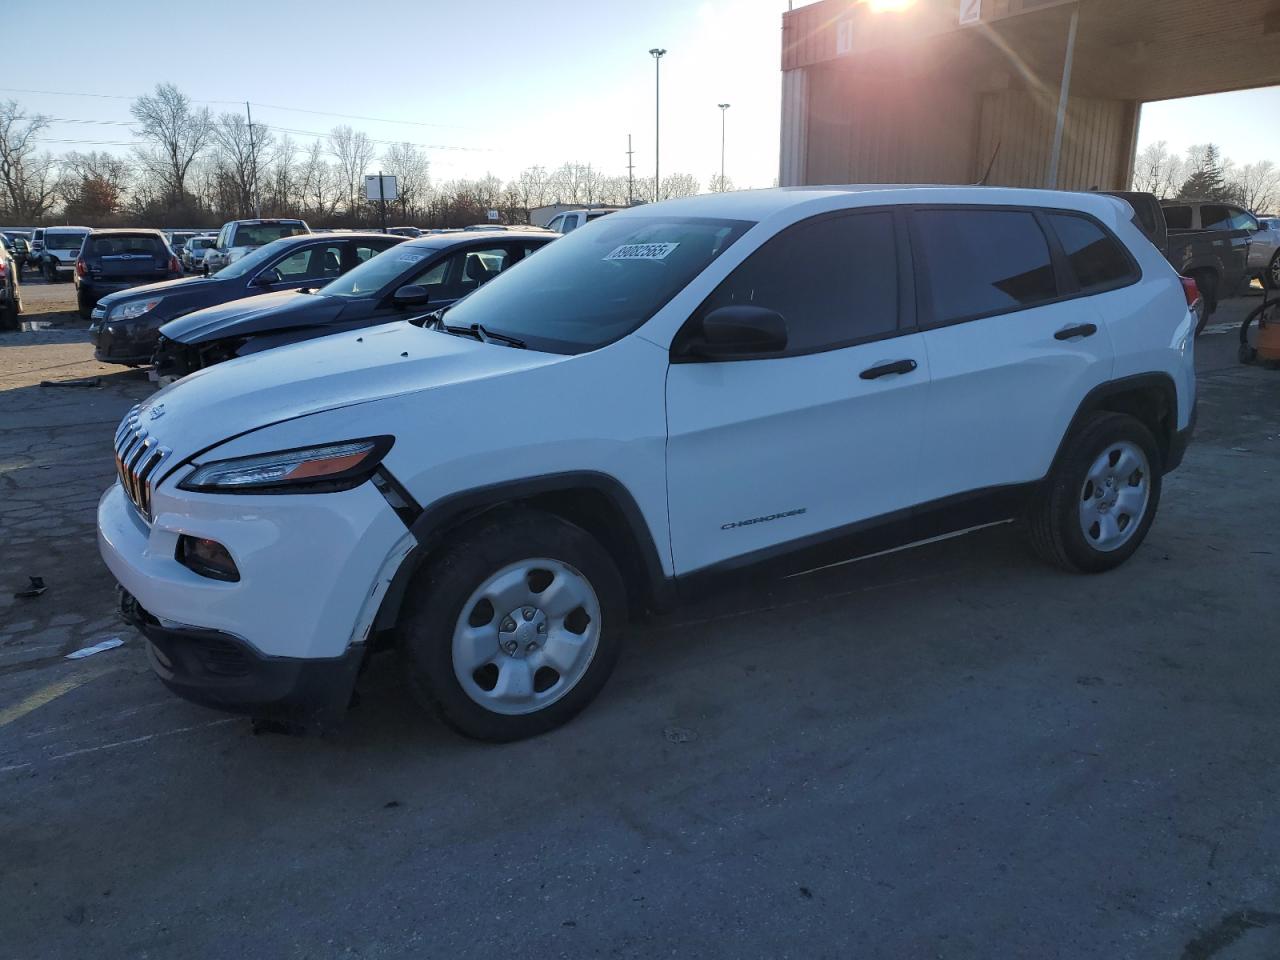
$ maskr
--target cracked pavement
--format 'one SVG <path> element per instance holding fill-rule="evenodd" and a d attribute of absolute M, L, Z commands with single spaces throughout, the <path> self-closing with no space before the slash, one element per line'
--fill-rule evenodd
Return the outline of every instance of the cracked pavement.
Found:
<path fill-rule="evenodd" d="M 1072 577 L 1036 564 L 1008 526 L 708 601 L 634 630 L 616 674 L 596 704 L 564 730 L 524 743 L 490 747 L 461 740 L 419 714 L 399 682 L 394 659 L 376 662 L 362 682 L 362 702 L 339 733 L 325 740 L 253 735 L 249 723 L 173 699 L 149 673 L 139 637 L 114 616 L 114 586 L 95 549 L 94 505 L 113 477 L 110 441 L 120 417 L 153 387 L 142 375 L 93 363 L 82 325 L 63 316 L 55 329 L 0 336 L 0 947 L 13 958 L 144 957 L 815 957 L 1258 958 L 1280 956 L 1280 708 L 1275 586 L 1280 580 L 1280 374 L 1235 365 L 1233 336 L 1201 338 L 1201 426 L 1183 469 L 1169 478 L 1150 539 L 1124 568 L 1102 577 Z M 113 635 L 125 646 L 70 663 L 64 653 Z M 33 574 L 49 589 L 35 599 L 13 599 Z M 99 378 L 99 386 L 39 386 L 39 382 Z M 1221 324 L 1254 304 L 1225 303 Z"/>

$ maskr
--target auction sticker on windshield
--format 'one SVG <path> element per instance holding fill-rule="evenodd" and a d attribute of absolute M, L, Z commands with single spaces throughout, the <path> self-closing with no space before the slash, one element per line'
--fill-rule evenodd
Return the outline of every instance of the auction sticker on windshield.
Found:
<path fill-rule="evenodd" d="M 415 264 L 425 258 L 426 254 L 402 254 L 397 258 L 397 262 Z"/>
<path fill-rule="evenodd" d="M 680 243 L 640 243 L 622 245 L 616 248 L 605 257 L 604 261 L 621 260 L 663 260 L 668 256 L 678 247 Z"/>

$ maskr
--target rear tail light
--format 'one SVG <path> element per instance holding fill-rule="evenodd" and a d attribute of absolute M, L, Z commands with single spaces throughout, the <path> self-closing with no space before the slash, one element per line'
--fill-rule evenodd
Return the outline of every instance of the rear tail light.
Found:
<path fill-rule="evenodd" d="M 78 258 L 76 262 L 75 269 L 77 275 L 82 278 L 85 277 L 88 271 L 87 266 L 83 258 Z"/>
<path fill-rule="evenodd" d="M 169 261 L 168 270 L 171 272 L 181 272 L 181 268 L 177 256 L 172 256 Z"/>
<path fill-rule="evenodd" d="M 7 263 L 3 262 L 0 262 L 0 279 L 7 277 Z"/>
<path fill-rule="evenodd" d="M 1188 308 L 1194 308 L 1201 298 L 1201 295 L 1197 284 L 1195 280 L 1184 276 L 1179 276 Z"/>

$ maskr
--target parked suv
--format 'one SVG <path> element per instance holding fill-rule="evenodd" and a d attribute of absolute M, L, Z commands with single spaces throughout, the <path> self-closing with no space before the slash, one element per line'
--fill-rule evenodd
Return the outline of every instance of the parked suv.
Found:
<path fill-rule="evenodd" d="M 627 618 L 755 573 L 788 573 L 993 522 L 1022 517 L 1038 554 L 1069 570 L 1097 573 L 1121 565 L 1145 538 L 1157 511 L 1163 476 L 1180 464 L 1195 416 L 1193 285 L 1181 279 L 1134 225 L 1128 204 L 1107 196 L 989 188 L 826 188 L 714 194 L 624 210 L 573 232 L 471 294 L 432 324 L 395 323 L 311 341 L 232 361 L 177 382 L 130 411 L 115 436 L 121 480 L 104 494 L 97 513 L 102 556 L 124 590 L 124 609 L 148 639 L 152 667 L 176 693 L 207 703 L 322 727 L 342 714 L 366 652 L 390 643 L 413 693 L 459 731 L 482 739 L 511 741 L 564 723 L 598 694 L 618 659 Z"/>
<path fill-rule="evenodd" d="M 95 306 L 106 295 L 148 284 L 180 278 L 183 274 L 178 259 L 159 230 L 131 229 L 94 230 L 85 240 L 75 268 L 78 313 L 84 319 L 90 319 Z"/>
<path fill-rule="evenodd" d="M 306 222 L 298 219 L 256 219 L 231 221 L 223 225 L 213 246 L 206 251 L 203 265 L 206 272 L 215 272 L 235 261 L 257 247 L 278 239 L 312 232 Z"/>
<path fill-rule="evenodd" d="M 83 242 L 91 231 L 84 227 L 51 227 L 45 231 L 42 251 L 39 256 L 39 270 L 49 283 L 72 279 Z"/>

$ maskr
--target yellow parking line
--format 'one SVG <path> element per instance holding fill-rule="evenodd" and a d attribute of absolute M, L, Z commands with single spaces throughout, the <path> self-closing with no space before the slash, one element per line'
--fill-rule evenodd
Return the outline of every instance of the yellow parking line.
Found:
<path fill-rule="evenodd" d="M 81 675 L 52 683 L 38 690 L 13 706 L 0 710 L 0 727 L 5 726 L 29 714 L 89 680 L 94 675 Z"/>

